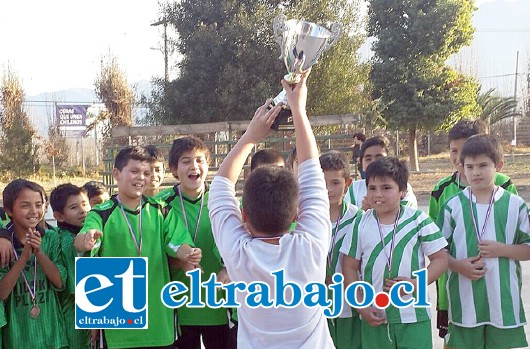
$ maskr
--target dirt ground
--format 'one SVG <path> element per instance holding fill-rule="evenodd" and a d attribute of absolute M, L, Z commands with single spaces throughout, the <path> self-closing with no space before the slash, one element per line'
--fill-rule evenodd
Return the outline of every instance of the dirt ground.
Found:
<path fill-rule="evenodd" d="M 451 165 L 449 162 L 448 153 L 426 158 L 420 158 L 420 172 L 412 172 L 409 181 L 413 188 L 418 201 L 419 206 L 428 206 L 429 196 L 436 183 L 445 176 L 452 174 Z M 517 154 L 513 157 L 510 155 L 505 155 L 505 164 L 502 172 L 510 177 L 512 181 L 516 186 L 520 196 L 528 202 L 530 201 L 530 154 Z"/>
<path fill-rule="evenodd" d="M 448 152 L 427 157 L 420 157 L 419 161 L 420 165 L 420 172 L 411 172 L 410 181 L 418 201 L 419 206 L 428 206 L 429 198 L 431 192 L 437 182 L 446 176 L 452 174 L 451 166 Z M 505 157 L 505 165 L 502 172 L 511 177 L 512 181 L 517 187 L 519 194 L 528 202 L 530 202 L 530 148 L 518 149 L 517 154 L 513 157 L 508 154 Z M 57 179 L 57 184 L 69 182 L 77 185 L 81 185 L 90 180 L 95 180 L 102 181 L 101 177 L 88 178 L 78 177 Z M 41 184 L 49 194 L 54 187 L 53 179 L 47 178 L 38 178 L 30 177 L 29 179 L 37 182 Z M 165 182 L 172 185 L 173 179 L 170 173 L 166 173 L 166 178 Z M 0 186 L 3 189 L 7 183 L 1 181 Z M 0 206 L 2 200 L 0 194 Z M 213 177 L 211 172 L 209 178 Z"/>

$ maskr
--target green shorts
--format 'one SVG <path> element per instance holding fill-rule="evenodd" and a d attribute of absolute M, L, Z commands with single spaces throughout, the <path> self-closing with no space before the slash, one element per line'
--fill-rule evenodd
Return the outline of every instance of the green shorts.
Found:
<path fill-rule="evenodd" d="M 485 325 L 469 328 L 459 326 L 449 323 L 448 335 L 445 337 L 447 346 L 451 348 L 468 349 L 498 349 L 519 348 L 528 346 L 523 326 L 515 328 L 503 329 L 489 325 Z"/>
<path fill-rule="evenodd" d="M 361 330 L 360 319 L 358 315 L 352 317 L 346 318 L 340 318 L 328 319 L 328 324 L 329 330 L 335 346 L 338 349 L 361 349 Z"/>
<path fill-rule="evenodd" d="M 361 324 L 362 349 L 396 349 L 400 348 L 415 349 L 432 349 L 432 333 L 430 320 L 413 323 L 384 324 L 376 327 L 370 325 L 362 319 Z"/>

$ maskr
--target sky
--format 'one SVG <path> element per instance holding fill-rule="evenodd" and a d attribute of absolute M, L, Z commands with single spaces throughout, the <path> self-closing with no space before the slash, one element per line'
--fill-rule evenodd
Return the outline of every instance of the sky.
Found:
<path fill-rule="evenodd" d="M 16 73 L 20 77 L 27 95 L 63 90 L 71 88 L 93 88 L 94 81 L 99 71 L 102 57 L 111 53 L 116 56 L 130 83 L 142 80 L 149 80 L 154 76 L 163 76 L 164 66 L 163 53 L 161 49 L 163 28 L 149 26 L 159 19 L 157 1 L 151 0 L 134 1 L 118 0 L 96 0 L 86 1 L 64 0 L 21 0 L 19 1 L 0 1 L 0 74 L 8 69 Z M 483 48 L 479 46 L 465 52 L 460 60 L 476 61 L 478 55 L 486 65 L 473 69 L 478 70 L 475 75 L 489 76 L 506 73 L 506 67 L 515 67 L 515 53 L 511 53 L 501 62 L 488 61 L 487 54 L 482 52 Z M 499 82 L 490 79 L 485 83 L 502 84 L 501 88 L 508 91 L 512 83 L 508 78 Z M 507 2 L 516 0 L 476 0 L 477 7 L 492 2 Z M 482 33 L 478 32 L 475 37 L 493 37 L 496 33 Z M 522 38 L 529 36 L 527 32 L 518 34 Z M 521 63 L 526 56 L 527 52 L 522 52 Z"/>
<path fill-rule="evenodd" d="M 64 0 L 21 0 L 19 1 L 0 1 L 0 69 L 2 73 L 8 69 L 18 74 L 28 95 L 79 87 L 92 88 L 100 67 L 102 57 L 110 52 L 117 57 L 130 82 L 142 80 L 150 80 L 152 76 L 164 76 L 164 57 L 161 49 L 163 26 L 153 27 L 149 25 L 159 19 L 157 1 L 151 0 L 134 1 L 124 0 L 94 0 L 86 1 Z"/>

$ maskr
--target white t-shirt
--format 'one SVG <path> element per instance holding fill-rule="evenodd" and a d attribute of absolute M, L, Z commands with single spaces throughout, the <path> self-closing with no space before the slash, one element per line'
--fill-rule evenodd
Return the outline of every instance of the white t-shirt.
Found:
<path fill-rule="evenodd" d="M 297 283 L 301 287 L 310 282 L 324 283 L 326 272 L 326 259 L 330 241 L 329 201 L 323 174 L 318 159 L 310 159 L 301 163 L 299 168 L 300 200 L 296 230 L 282 236 L 277 246 L 251 237 L 243 226 L 238 202 L 235 196 L 235 185 L 225 177 L 215 176 L 210 189 L 209 208 L 213 234 L 231 280 L 235 282 L 266 282 L 271 288 L 271 295 L 275 292 L 271 272 L 281 269 L 285 270 L 285 282 Z M 238 311 L 239 324 L 238 333 L 238 348 L 276 348 L 280 349 L 297 348 L 334 348 L 322 308 L 299 306 L 292 308 L 250 308 L 243 301 L 248 293 L 238 293 L 238 301 L 242 304 Z M 290 299 L 289 291 L 285 298 Z"/>

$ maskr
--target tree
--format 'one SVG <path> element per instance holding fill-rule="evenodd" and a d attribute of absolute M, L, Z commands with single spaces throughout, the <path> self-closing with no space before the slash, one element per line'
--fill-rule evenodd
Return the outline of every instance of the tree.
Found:
<path fill-rule="evenodd" d="M 372 94 L 374 98 L 379 98 L 384 106 L 383 115 L 391 128 L 408 130 L 409 160 L 412 168 L 418 171 L 416 133 L 418 129 L 432 130 L 449 127 L 457 120 L 463 117 L 470 117 L 479 112 L 476 102 L 479 89 L 477 83 L 472 79 L 457 72 L 445 64 L 450 55 L 456 53 L 461 47 L 470 43 L 473 33 L 471 19 L 475 1 L 465 0 L 436 0 L 412 1 L 370 0 L 368 34 L 377 38 L 373 45 L 374 55 L 372 62 L 371 78 L 373 86 Z"/>
<path fill-rule="evenodd" d="M 495 94 L 495 89 L 492 88 L 478 96 L 477 102 L 481 110 L 479 117 L 485 122 L 488 128 L 499 121 L 510 118 L 523 116 L 517 109 L 517 100 L 513 97 L 502 97 Z"/>
<path fill-rule="evenodd" d="M 15 174 L 20 177 L 29 174 L 34 173 L 38 168 L 38 160 L 37 153 L 38 147 L 35 141 L 36 132 L 24 109 L 24 92 L 19 79 L 14 73 L 7 71 L 3 77 L 1 92 L 1 103 L 2 109 L 0 113 L 0 123 L 2 128 L 0 138 L 0 164 L 1 168 L 11 174 Z"/>
<path fill-rule="evenodd" d="M 112 135 L 110 133 L 113 126 L 130 126 L 132 123 L 132 110 L 134 103 L 134 95 L 132 90 L 127 81 L 125 74 L 120 68 L 116 57 L 110 55 L 102 59 L 101 70 L 95 81 L 95 92 L 97 97 L 104 103 L 106 110 L 100 112 L 92 126 L 94 127 L 100 122 L 105 125 L 102 132 L 104 140 L 108 141 Z M 87 129 L 87 132 L 91 130 Z"/>
<path fill-rule="evenodd" d="M 45 147 L 44 149 L 49 161 L 55 166 L 61 167 L 65 163 L 68 161 L 69 146 L 68 146 L 66 137 L 62 133 L 59 128 L 59 125 L 51 120 L 49 120 L 48 135 L 48 139 L 45 143 Z"/>
<path fill-rule="evenodd" d="M 360 1 L 326 0 L 315 0 L 313 1 L 297 1 L 288 14 L 289 16 L 321 24 L 329 29 L 329 23 L 336 22 L 341 23 L 342 31 L 338 41 L 330 50 L 325 52 L 322 57 L 312 70 L 309 87 L 308 111 L 310 115 L 339 114 L 357 112 L 365 112 L 371 107 L 365 108 L 367 92 L 362 88 L 368 84 L 369 63 L 362 63 L 358 51 L 366 39 L 362 32 L 362 22 L 359 16 L 360 10 Z"/>
<path fill-rule="evenodd" d="M 289 18 L 301 18 L 302 13 L 305 19 L 327 24 L 331 21 L 342 21 L 346 32 L 335 47 L 325 53 L 312 74 L 310 87 L 311 103 L 309 107 L 310 114 L 342 113 L 352 112 L 362 93 L 361 84 L 367 80 L 368 67 L 359 64 L 356 52 L 363 39 L 359 32 L 359 21 L 357 17 L 358 0 L 348 2 L 333 0 L 315 2 L 270 0 L 237 1 L 233 0 L 213 0 L 205 1 L 183 0 L 173 4 L 162 13 L 177 31 L 180 39 L 175 43 L 176 49 L 183 57 L 178 66 L 181 75 L 166 86 L 159 85 L 153 96 L 158 109 L 152 108 L 154 123 L 190 123 L 249 119 L 258 105 L 262 104 L 266 98 L 274 96 L 280 92 L 279 80 L 286 74 L 286 70 L 279 58 L 280 50 L 274 39 L 272 26 L 273 18 L 284 9 Z"/>
<path fill-rule="evenodd" d="M 284 70 L 278 60 L 279 52 L 275 46 L 272 33 L 272 19 L 278 11 L 271 2 L 262 0 L 252 1 L 215 0 L 203 1 L 184 0 L 173 4 L 164 15 L 179 34 L 180 39 L 175 43 L 176 49 L 183 57 L 178 66 L 180 73 L 179 78 L 170 82 L 166 89 L 161 90 L 165 95 L 168 111 L 165 113 L 163 123 L 184 123 L 247 119 L 252 115 L 257 105 L 262 104 L 266 97 L 278 93 L 278 82 Z"/>

